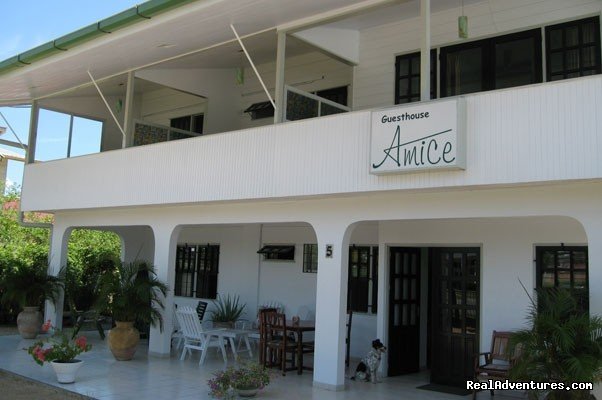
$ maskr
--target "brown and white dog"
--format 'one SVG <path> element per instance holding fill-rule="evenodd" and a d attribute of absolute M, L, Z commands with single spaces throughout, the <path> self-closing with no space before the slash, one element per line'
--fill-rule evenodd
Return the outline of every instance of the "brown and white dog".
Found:
<path fill-rule="evenodd" d="M 356 380 L 354 379 L 369 381 L 376 384 L 378 381 L 377 375 L 381 360 L 382 354 L 384 354 L 387 349 L 379 339 L 375 339 L 372 343 L 372 348 L 365 357 L 361 360 L 356 369 L 355 374 L 351 379 Z"/>

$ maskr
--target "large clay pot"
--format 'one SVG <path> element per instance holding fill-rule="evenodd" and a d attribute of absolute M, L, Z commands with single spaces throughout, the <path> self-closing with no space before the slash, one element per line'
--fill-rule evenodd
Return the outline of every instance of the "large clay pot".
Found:
<path fill-rule="evenodd" d="M 109 347 L 116 360 L 123 361 L 131 360 L 133 357 L 140 339 L 139 331 L 133 327 L 133 322 L 116 322 L 116 327 L 109 331 L 108 340 Z"/>
<path fill-rule="evenodd" d="M 24 339 L 33 339 L 37 336 L 40 331 L 41 326 L 43 322 L 43 318 L 38 306 L 34 306 L 32 307 L 24 307 L 24 310 L 18 314 L 17 321 L 18 330 L 21 335 Z"/>
<path fill-rule="evenodd" d="M 71 383 L 75 382 L 75 377 L 78 371 L 83 364 L 83 360 L 74 360 L 70 362 L 63 362 L 51 361 L 51 365 L 55 372 L 59 383 Z"/>

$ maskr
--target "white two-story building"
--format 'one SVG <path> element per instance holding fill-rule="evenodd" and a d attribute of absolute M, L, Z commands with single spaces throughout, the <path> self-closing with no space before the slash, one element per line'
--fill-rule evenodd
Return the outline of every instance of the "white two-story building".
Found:
<path fill-rule="evenodd" d="M 529 300 L 520 283 L 528 289 L 553 286 L 571 287 L 583 294 L 583 304 L 594 314 L 602 314 L 602 247 L 602 90 L 599 0 L 198 0 L 152 0 L 0 63 L 0 105 L 31 104 L 31 126 L 22 193 L 22 211 L 53 212 L 51 268 L 56 272 L 65 262 L 70 230 L 82 227 L 115 231 L 123 240 L 123 259 L 150 259 L 170 289 L 166 306 L 213 298 L 218 294 L 240 294 L 251 320 L 258 306 L 274 301 L 283 303 L 288 317 L 308 308 L 316 317 L 314 385 L 335 390 L 344 388 L 346 310 L 353 310 L 351 356 L 363 357 L 376 337 L 390 348 L 382 368 L 390 377 L 429 367 L 432 382 L 463 385 L 472 373 L 473 353 L 489 349 L 492 331 L 522 328 Z M 165 314 L 166 330 L 151 329 L 149 353 L 169 355 L 172 312 Z M 55 160 L 45 147 L 59 135 L 65 152 Z M 467 16 L 467 32 L 458 28 L 460 16 Z M 60 308 L 51 317 L 60 320 Z"/>

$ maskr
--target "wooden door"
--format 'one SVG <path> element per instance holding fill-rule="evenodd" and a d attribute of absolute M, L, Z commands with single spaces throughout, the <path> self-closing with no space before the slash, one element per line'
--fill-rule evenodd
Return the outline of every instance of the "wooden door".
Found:
<path fill-rule="evenodd" d="M 479 333 L 479 286 L 480 248 L 432 248 L 430 252 L 430 261 L 432 277 L 431 298 L 431 382 L 440 384 L 465 387 L 466 380 L 472 379 L 474 370 L 474 354 L 478 353 Z"/>
<path fill-rule="evenodd" d="M 389 333 L 388 356 L 388 376 L 417 372 L 419 368 L 420 320 L 420 248 L 391 247 L 390 251 L 389 298 Z"/>

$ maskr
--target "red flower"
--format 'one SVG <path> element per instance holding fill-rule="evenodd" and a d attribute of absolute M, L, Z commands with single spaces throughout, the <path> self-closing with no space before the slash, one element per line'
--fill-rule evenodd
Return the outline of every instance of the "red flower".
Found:
<path fill-rule="evenodd" d="M 85 351 L 86 350 L 87 342 L 86 337 L 82 336 L 81 336 L 74 340 L 76 346 Z"/>
<path fill-rule="evenodd" d="M 46 333 L 52 326 L 51 320 L 48 320 L 43 324 L 41 329 L 42 333 Z"/>

